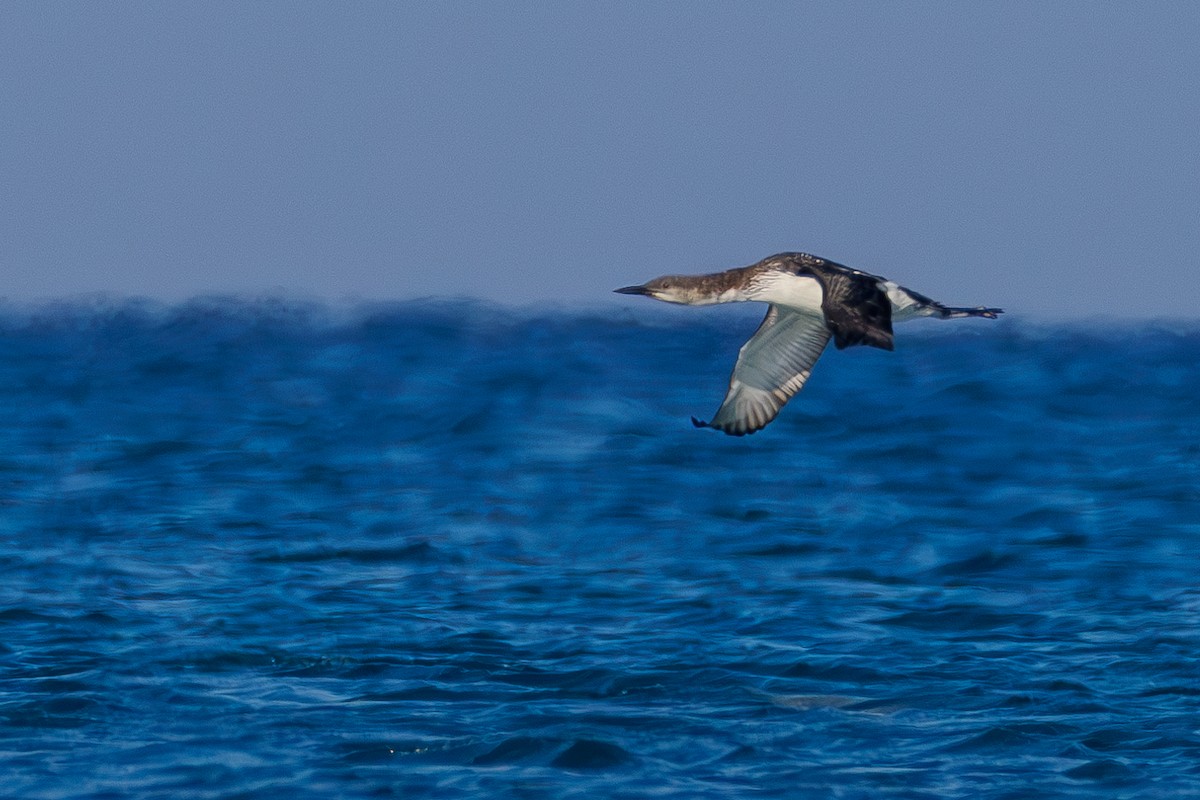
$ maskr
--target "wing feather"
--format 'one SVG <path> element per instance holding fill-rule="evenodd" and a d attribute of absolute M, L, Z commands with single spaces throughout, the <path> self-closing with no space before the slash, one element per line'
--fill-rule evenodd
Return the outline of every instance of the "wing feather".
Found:
<path fill-rule="evenodd" d="M 830 338 L 831 333 L 820 315 L 772 304 L 757 331 L 742 347 L 732 373 L 726 397 L 711 422 L 695 424 L 714 428 L 738 436 L 756 432 L 773 420 L 785 403 L 802 388 Z"/>

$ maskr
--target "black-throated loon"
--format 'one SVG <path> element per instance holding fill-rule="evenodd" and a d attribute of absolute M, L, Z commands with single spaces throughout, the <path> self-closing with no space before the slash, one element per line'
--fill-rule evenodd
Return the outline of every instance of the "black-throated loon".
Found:
<path fill-rule="evenodd" d="M 667 302 L 691 305 L 703 305 L 756 300 L 770 304 L 767 315 L 755 334 L 741 347 L 724 401 L 710 422 L 691 418 L 696 427 L 709 427 L 737 436 L 754 433 L 772 421 L 784 404 L 802 388 L 830 338 L 838 349 L 861 344 L 893 351 L 892 323 L 919 317 L 955 318 L 968 317 L 996 318 L 1002 309 L 982 307 L 968 308 L 948 307 L 892 281 L 805 253 L 780 253 L 748 266 L 707 275 L 659 277 L 641 285 L 616 289 L 618 293 L 643 295 Z"/>

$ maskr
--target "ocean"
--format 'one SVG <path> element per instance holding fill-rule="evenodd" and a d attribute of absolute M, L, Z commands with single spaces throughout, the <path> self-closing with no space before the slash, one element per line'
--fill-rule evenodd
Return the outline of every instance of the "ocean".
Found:
<path fill-rule="evenodd" d="M 764 432 L 738 439 L 690 425 L 716 411 L 737 352 L 762 310 L 668 309 L 535 313 L 466 302 L 380 304 L 341 309 L 301 302 L 210 298 L 168 307 L 114 300 L 0 308 L 0 798 L 224 798 L 1167 798 L 1200 796 L 1200 323 L 1045 324 L 1020 319 L 917 321 L 897 327 L 897 351 L 827 351 L 805 389 Z"/>

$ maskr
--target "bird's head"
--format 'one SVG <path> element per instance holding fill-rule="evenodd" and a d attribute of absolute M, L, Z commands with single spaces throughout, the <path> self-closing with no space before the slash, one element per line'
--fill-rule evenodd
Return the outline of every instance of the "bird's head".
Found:
<path fill-rule="evenodd" d="M 687 276 L 663 276 L 651 280 L 641 285 L 629 286 L 614 290 L 616 293 L 647 296 L 662 301 L 680 304 L 695 305 L 704 304 L 710 300 L 700 290 L 695 278 Z"/>

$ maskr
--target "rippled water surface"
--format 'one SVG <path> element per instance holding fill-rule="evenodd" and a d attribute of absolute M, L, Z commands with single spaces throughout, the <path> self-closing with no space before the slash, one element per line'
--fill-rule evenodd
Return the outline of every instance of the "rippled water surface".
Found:
<path fill-rule="evenodd" d="M 1104 332 L 987 321 L 913 322 L 899 329 L 898 351 L 829 352 L 804 391 L 765 432 L 741 440 L 693 428 L 687 417 L 713 414 L 733 359 L 757 318 L 704 311 L 532 317 L 476 309 L 468 324 L 450 307 L 407 305 L 341 313 L 276 304 L 209 301 L 162 311 L 131 305 L 0 311 L 0 796 L 25 798 L 642 797 L 1048 798 L 1197 796 L 1200 782 L 1200 327 L 1128 326 Z"/>

